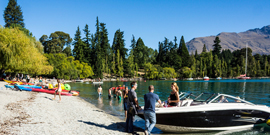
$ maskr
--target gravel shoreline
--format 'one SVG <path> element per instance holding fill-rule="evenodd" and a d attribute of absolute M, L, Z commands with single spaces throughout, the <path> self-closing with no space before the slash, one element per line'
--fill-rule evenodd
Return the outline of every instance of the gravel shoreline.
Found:
<path fill-rule="evenodd" d="M 62 98 L 61 102 L 58 102 L 58 97 L 55 98 L 57 99 L 52 101 L 53 95 L 44 93 L 40 93 L 23 91 L 15 91 L 8 89 L 4 88 L 5 82 L 0 82 L 0 87 L 4 87 L 0 91 L 0 134 L 18 134 L 22 135 L 43 134 L 51 134 L 58 135 L 67 134 L 91 134 L 96 135 L 103 134 L 101 135 L 113 134 L 118 135 L 125 134 L 125 122 L 116 117 L 109 114 L 89 103 L 78 97 L 61 96 Z"/>

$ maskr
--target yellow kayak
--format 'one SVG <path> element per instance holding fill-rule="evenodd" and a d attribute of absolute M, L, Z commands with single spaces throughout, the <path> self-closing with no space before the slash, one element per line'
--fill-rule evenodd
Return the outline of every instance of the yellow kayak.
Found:
<path fill-rule="evenodd" d="M 4 81 L 10 84 L 12 83 L 23 84 L 23 82 L 11 81 L 3 79 Z"/>

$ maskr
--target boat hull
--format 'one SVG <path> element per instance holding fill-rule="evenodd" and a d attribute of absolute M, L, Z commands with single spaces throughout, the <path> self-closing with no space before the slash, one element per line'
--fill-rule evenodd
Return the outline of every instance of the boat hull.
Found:
<path fill-rule="evenodd" d="M 238 79 L 244 79 L 242 80 L 248 79 L 252 79 L 249 77 L 238 77 Z"/>
<path fill-rule="evenodd" d="M 215 111 L 217 110 L 193 111 L 182 111 L 186 109 L 180 107 L 178 113 L 177 111 L 171 112 L 173 111 L 166 111 L 168 112 L 162 111 L 163 112 L 156 111 L 156 121 L 157 119 L 156 127 L 163 131 L 168 132 L 190 132 L 213 131 L 232 130 L 242 128 L 249 128 L 256 124 L 265 123 L 265 119 L 267 119 L 270 115 L 270 111 L 265 111 L 249 109 L 237 110 L 239 109 L 231 110 L 221 110 Z M 144 119 L 143 113 L 141 112 L 137 115 Z"/>
<path fill-rule="evenodd" d="M 94 84 L 103 84 L 103 82 L 91 82 Z"/>

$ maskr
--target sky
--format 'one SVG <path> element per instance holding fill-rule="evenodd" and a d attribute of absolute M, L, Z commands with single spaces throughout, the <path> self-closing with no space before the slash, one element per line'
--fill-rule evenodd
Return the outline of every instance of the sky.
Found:
<path fill-rule="evenodd" d="M 132 35 L 134 35 L 137 40 L 140 36 L 145 44 L 145 45 L 154 49 L 158 49 L 158 42 L 163 41 L 165 37 L 172 41 L 176 35 L 179 44 L 181 36 L 183 36 L 186 42 L 194 38 L 215 35 L 219 34 L 221 32 L 241 32 L 255 28 L 260 28 L 267 25 L 270 25 L 270 19 L 269 15 L 270 11 L 270 0 L 17 0 L 18 5 L 20 5 L 23 13 L 25 27 L 30 30 L 37 39 L 37 40 L 43 35 L 49 35 L 56 31 L 62 31 L 69 34 L 73 38 L 78 26 L 80 27 L 82 35 L 80 36 L 84 37 L 84 34 L 82 30 L 87 23 L 89 25 L 90 33 L 96 33 L 96 17 L 98 17 L 100 22 L 105 23 L 108 31 L 108 35 L 111 45 L 115 32 L 119 29 L 124 32 L 124 36 L 126 48 L 130 49 Z M 0 19 L 0 25 L 4 26 L 5 24 L 3 15 L 9 0 L 0 0 L 0 9 L 2 16 Z"/>

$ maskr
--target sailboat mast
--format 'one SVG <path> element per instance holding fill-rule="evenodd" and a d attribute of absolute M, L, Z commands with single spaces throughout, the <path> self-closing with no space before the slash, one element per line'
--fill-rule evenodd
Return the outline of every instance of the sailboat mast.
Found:
<path fill-rule="evenodd" d="M 247 67 L 247 42 L 246 45 L 246 60 L 245 71 L 245 75 L 246 77 Z"/>

